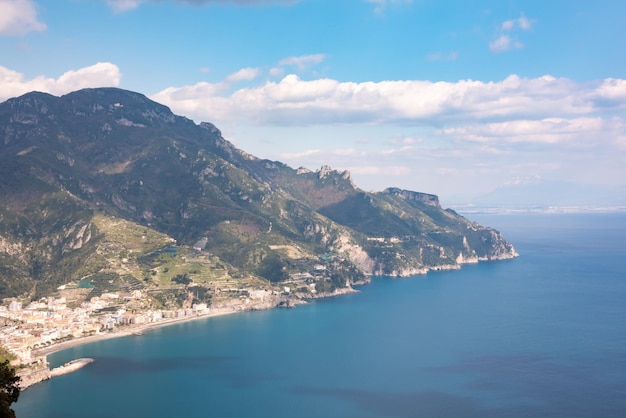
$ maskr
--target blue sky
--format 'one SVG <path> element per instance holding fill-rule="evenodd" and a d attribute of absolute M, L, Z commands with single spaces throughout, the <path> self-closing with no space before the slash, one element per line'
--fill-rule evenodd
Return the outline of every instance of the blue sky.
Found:
<path fill-rule="evenodd" d="M 323 164 L 350 171 L 356 184 L 367 191 L 393 186 L 439 194 L 444 202 L 469 203 L 494 189 L 523 185 L 532 204 L 532 184 L 565 184 L 585 190 L 594 187 L 615 194 L 625 193 L 626 181 L 626 3 L 617 1 L 399 0 L 185 0 L 0 0 L 0 101 L 37 89 L 59 95 L 84 87 L 113 86 L 141 92 L 193 120 L 214 122 L 228 139 L 250 154 L 316 170 Z"/>

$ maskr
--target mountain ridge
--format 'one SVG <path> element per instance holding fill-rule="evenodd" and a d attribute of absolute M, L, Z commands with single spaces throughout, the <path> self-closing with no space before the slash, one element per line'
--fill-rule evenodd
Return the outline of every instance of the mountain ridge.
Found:
<path fill-rule="evenodd" d="M 151 256 L 134 243 L 125 249 L 122 241 L 136 238 L 121 237 L 115 244 L 94 218 L 121 219 L 132 224 L 133 235 L 140 230 L 161 238 L 155 240 L 163 245 L 175 241 L 188 256 L 195 242 L 203 241 L 202 257 L 214 257 L 213 267 L 178 268 L 199 284 L 219 264 L 230 275 L 273 286 L 294 281 L 294 277 L 307 277 L 300 288 L 304 295 L 312 296 L 310 290 L 332 291 L 366 280 L 364 275 L 378 274 L 403 276 L 444 268 L 458 268 L 462 263 L 515 257 L 515 249 L 498 232 L 469 221 L 450 210 L 441 209 L 437 196 L 395 188 L 373 193 L 363 191 L 353 183 L 349 173 L 324 166 L 316 171 L 292 168 L 280 162 L 260 159 L 244 152 L 223 138 L 219 129 L 208 121 L 197 124 L 138 93 L 114 88 L 83 89 L 60 97 L 34 91 L 0 104 L 0 192 L 3 196 L 0 206 L 0 297 L 27 295 L 34 298 L 53 292 L 58 286 L 87 277 L 110 274 L 115 282 L 131 276 L 148 289 L 166 285 L 174 273 L 163 271 L 171 260 Z"/>

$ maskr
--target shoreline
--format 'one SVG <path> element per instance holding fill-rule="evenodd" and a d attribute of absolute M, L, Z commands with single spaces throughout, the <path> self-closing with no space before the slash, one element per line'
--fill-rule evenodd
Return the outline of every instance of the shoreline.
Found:
<path fill-rule="evenodd" d="M 46 381 L 60 375 L 74 372 L 94 361 L 94 358 L 78 367 L 71 367 L 61 373 L 54 373 L 55 370 L 64 369 L 61 367 L 51 368 L 47 358 L 48 355 L 76 347 L 112 339 L 133 336 L 141 336 L 146 331 L 177 324 L 215 317 L 224 316 L 241 312 L 270 309 L 279 307 L 277 304 L 272 306 L 247 306 L 244 310 L 239 307 L 233 307 L 228 309 L 222 308 L 215 312 L 198 313 L 193 315 L 177 318 L 172 318 L 160 321 L 145 324 L 124 326 L 124 328 L 114 332 L 110 332 L 77 338 L 32 351 L 32 354 L 35 359 L 39 359 L 38 363 L 38 367 L 26 369 L 17 373 L 21 378 L 20 389 L 25 390 L 44 381 Z M 74 359 L 68 363 L 74 362 L 82 359 Z"/>
<path fill-rule="evenodd" d="M 205 314 L 197 314 L 193 316 L 178 318 L 173 318 L 141 325 L 129 325 L 117 331 L 76 338 L 47 347 L 33 350 L 33 357 L 44 357 L 51 354 L 71 348 L 111 339 L 132 336 L 139 336 L 145 331 L 172 325 L 201 319 L 228 315 L 236 313 L 249 311 L 258 309 L 246 309 L 244 310 L 235 310 L 220 312 L 209 312 Z"/>
<path fill-rule="evenodd" d="M 282 306 L 278 304 L 237 305 L 226 308 L 222 307 L 215 310 L 177 318 L 171 318 L 149 323 L 136 325 L 125 325 L 122 329 L 112 332 L 103 333 L 90 336 L 76 338 L 32 351 L 33 357 L 43 357 L 61 351 L 79 346 L 111 339 L 129 336 L 138 336 L 142 335 L 144 331 L 207 318 L 223 316 L 237 313 L 272 309 L 279 308 L 290 309 L 302 304 L 307 304 L 309 300 L 323 299 L 333 297 L 340 296 L 345 294 L 358 293 L 359 291 L 351 287 L 343 289 L 337 289 L 334 293 L 321 294 L 315 297 L 307 299 L 296 299 L 293 304 L 286 306 Z M 363 285 L 369 282 L 358 284 Z"/>
<path fill-rule="evenodd" d="M 74 372 L 96 360 L 92 359 L 78 367 L 72 367 L 62 373 L 58 374 L 53 373 L 54 369 L 58 371 L 59 367 L 55 368 L 51 368 L 47 360 L 48 355 L 75 347 L 112 339 L 133 336 L 141 336 L 145 331 L 196 320 L 228 315 L 236 313 L 257 310 L 271 309 L 279 306 L 269 306 L 265 308 L 256 307 L 251 307 L 247 309 L 232 309 L 213 312 L 202 313 L 185 317 L 168 319 L 161 321 L 146 324 L 125 326 L 124 329 L 118 331 L 77 338 L 33 351 L 33 357 L 43 359 L 43 361 L 40 367 L 25 373 L 20 376 L 22 379 L 20 385 L 21 390 L 25 390 L 32 386 L 60 375 Z M 74 362 L 81 359 L 74 359 L 68 363 Z"/>
<path fill-rule="evenodd" d="M 357 292 L 352 286 L 361 286 L 369 284 L 372 276 L 401 277 L 410 277 L 416 275 L 425 275 L 432 271 L 452 269 L 460 269 L 463 265 L 491 261 L 498 261 L 512 259 L 520 256 L 514 249 L 512 253 L 499 255 L 491 258 L 478 258 L 470 260 L 463 260 L 455 265 L 446 265 L 435 268 L 428 268 L 418 271 L 413 271 L 409 274 L 401 274 L 388 276 L 380 274 L 368 274 L 366 280 L 358 283 L 354 283 L 346 288 L 337 289 L 331 293 L 322 293 L 308 298 L 300 296 L 286 305 L 278 303 L 266 303 L 223 306 L 216 308 L 217 312 L 207 312 L 179 318 L 172 318 L 140 325 L 125 325 L 123 329 L 112 332 L 103 333 L 90 336 L 76 338 L 32 351 L 33 357 L 41 357 L 78 346 L 110 339 L 136 335 L 144 331 L 152 329 L 199 319 L 221 316 L 241 312 L 279 308 L 292 308 L 300 304 L 306 304 L 308 300 L 313 300 L 334 297 Z"/>
<path fill-rule="evenodd" d="M 47 361 L 48 355 L 76 347 L 111 339 L 132 336 L 141 336 L 145 331 L 196 320 L 222 316 L 243 312 L 258 311 L 279 308 L 294 308 L 298 305 L 307 303 L 311 300 L 323 299 L 360 292 L 351 286 L 345 288 L 337 289 L 331 293 L 323 293 L 307 298 L 298 297 L 285 305 L 281 303 L 266 303 L 223 306 L 216 308 L 205 313 L 196 313 L 192 315 L 158 321 L 144 324 L 127 325 L 116 331 L 76 338 L 32 351 L 33 358 L 43 358 L 48 372 L 51 370 Z M 501 260 L 516 258 L 519 254 L 515 253 L 487 260 L 478 259 L 474 262 Z M 49 374 L 47 378 L 39 379 L 22 387 L 22 390 L 53 377 Z M 368 275 L 368 279 L 352 285 L 361 286 L 371 283 L 371 277 L 376 275 Z M 426 271 L 411 275 L 423 275 L 438 269 L 430 269 Z M 466 261 L 455 267 L 460 269 L 463 264 L 474 264 Z M 394 276 L 398 277 L 410 277 L 408 276 Z"/>

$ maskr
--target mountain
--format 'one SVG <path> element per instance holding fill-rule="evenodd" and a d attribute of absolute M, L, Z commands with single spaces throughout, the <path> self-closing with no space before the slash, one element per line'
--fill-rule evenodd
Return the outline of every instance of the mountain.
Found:
<path fill-rule="evenodd" d="M 374 194 L 355 187 L 348 173 L 326 167 L 313 171 L 251 156 L 224 139 L 218 129 L 210 123 L 196 124 L 138 93 L 112 88 L 84 89 L 59 97 L 35 91 L 0 104 L 0 297 L 42 297 L 68 285 L 80 293 L 83 284 L 94 286 L 91 295 L 112 290 L 152 292 L 155 303 L 184 303 L 190 295 L 188 284 L 195 284 L 194 299 L 210 301 L 220 297 L 224 288 L 242 291 L 288 284 L 304 295 L 332 292 L 366 280 L 364 275 L 379 274 L 403 276 L 442 268 L 457 268 L 461 263 L 515 257 L 515 249 L 496 230 L 478 225 L 440 206 L 437 196 L 392 188 Z"/>

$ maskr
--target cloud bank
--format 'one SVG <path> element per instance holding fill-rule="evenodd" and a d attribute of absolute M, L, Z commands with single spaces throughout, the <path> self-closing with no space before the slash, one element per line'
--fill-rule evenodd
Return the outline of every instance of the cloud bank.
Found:
<path fill-rule="evenodd" d="M 215 83 L 203 82 L 187 86 L 169 87 L 151 96 L 153 100 L 167 105 L 176 113 L 202 121 L 209 121 L 230 132 L 225 136 L 234 140 L 245 131 L 249 141 L 241 147 L 262 157 L 279 159 L 293 166 L 318 167 L 323 164 L 351 171 L 355 177 L 375 188 L 387 187 L 385 178 L 392 176 L 399 187 L 420 188 L 431 187 L 438 192 L 459 190 L 459 184 L 487 190 L 513 178 L 532 174 L 556 179 L 560 173 L 584 183 L 591 175 L 619 183 L 625 168 L 626 136 L 626 80 L 614 78 L 584 82 L 550 76 L 527 78 L 511 75 L 502 80 L 487 81 L 461 80 L 454 82 L 436 82 L 425 80 L 392 80 L 376 82 L 345 82 L 327 78 L 304 80 L 292 73 L 275 82 L 260 68 L 244 68 Z M 68 71 L 57 78 L 42 75 L 29 79 L 17 71 L 0 66 L 0 101 L 35 90 L 60 95 L 82 88 L 120 85 L 121 73 L 117 66 L 107 61 Z M 297 66 L 298 60 L 289 60 L 289 65 Z M 250 145 L 258 146 L 257 150 L 248 149 Z"/>
<path fill-rule="evenodd" d="M 234 90 L 224 89 L 224 85 L 203 83 L 180 87 L 172 87 L 155 94 L 151 98 L 199 120 L 243 121 L 250 124 L 283 126 L 327 124 L 355 124 L 359 123 L 421 125 L 455 124 L 479 121 L 483 123 L 514 119 L 540 119 L 592 115 L 600 111 L 621 110 L 626 106 L 626 79 L 607 79 L 589 83 L 580 83 L 564 78 L 556 78 L 548 75 L 536 78 L 522 78 L 514 74 L 500 81 L 461 80 L 456 82 L 436 82 L 421 80 L 406 80 L 354 83 L 328 79 L 303 80 L 292 73 L 278 82 L 268 81 L 261 85 Z"/>
<path fill-rule="evenodd" d="M 455 82 L 435 82 L 423 80 L 403 80 L 372 82 L 343 82 L 327 78 L 304 80 L 291 73 L 278 81 L 262 81 L 262 71 L 258 68 L 244 68 L 215 83 L 201 82 L 193 85 L 167 88 L 151 96 L 153 100 L 170 106 L 174 112 L 191 117 L 198 121 L 211 121 L 219 124 L 285 127 L 326 126 L 396 126 L 414 128 L 426 127 L 436 135 L 460 141 L 488 144 L 499 143 L 535 143 L 568 145 L 584 138 L 588 145 L 602 140 L 626 145 L 626 125 L 621 114 L 626 108 L 626 80 L 613 78 L 582 83 L 567 79 L 549 76 L 526 78 L 513 75 L 499 81 L 462 80 Z M 19 72 L 0 66 L 0 101 L 32 91 L 39 91 L 60 95 L 83 88 L 92 87 L 120 86 L 121 70 L 113 63 L 102 62 L 87 67 L 68 71 L 57 78 L 43 76 L 27 79 Z M 318 59 L 316 55 L 286 59 L 284 64 L 294 65 Z M 250 86 L 238 88 L 240 82 Z M 405 141 L 400 146 L 414 145 Z"/>
<path fill-rule="evenodd" d="M 91 87 L 115 87 L 119 85 L 121 78 L 121 74 L 119 69 L 116 65 L 106 62 L 102 62 L 76 70 L 71 70 L 66 72 L 56 79 L 44 76 L 39 76 L 30 80 L 26 80 L 23 74 L 4 67 L 0 66 L 0 100 L 3 101 L 10 98 L 19 96 L 31 91 L 37 91 L 49 93 L 55 95 L 62 95 L 79 89 Z"/>
<path fill-rule="evenodd" d="M 42 31 L 46 30 L 47 26 L 38 20 L 37 9 L 34 3 L 30 0 L 0 0 L 0 35 L 24 35 L 30 32 L 37 31 Z"/>

